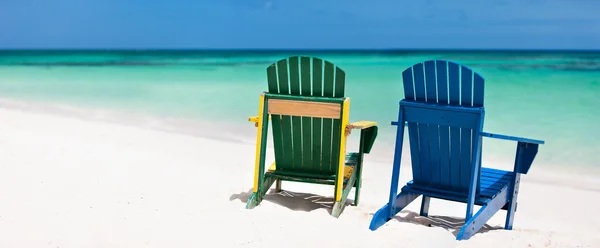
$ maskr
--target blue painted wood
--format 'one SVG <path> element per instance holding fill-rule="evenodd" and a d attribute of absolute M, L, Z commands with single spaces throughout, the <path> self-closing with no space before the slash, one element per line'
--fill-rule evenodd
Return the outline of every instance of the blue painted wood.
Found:
<path fill-rule="evenodd" d="M 450 185 L 450 180 L 451 176 L 450 171 L 450 128 L 442 125 L 438 126 L 439 138 L 439 157 L 440 179 L 440 185 Z M 449 97 L 448 90 L 448 73 L 447 62 L 439 60 L 435 62 L 436 68 L 438 99 L 438 103 L 442 105 L 448 104 Z"/>
<path fill-rule="evenodd" d="M 428 132 L 428 124 L 424 123 L 416 123 L 416 132 L 418 135 L 414 140 L 418 140 L 417 144 L 420 152 L 416 154 L 418 155 L 420 163 L 415 167 L 413 162 L 413 171 L 414 169 L 413 174 L 417 173 L 420 174 L 420 178 L 418 181 L 423 184 L 431 184 L 430 169 L 430 163 L 429 152 L 430 146 L 428 140 L 429 133 Z M 424 65 L 422 62 L 417 64 L 412 67 L 413 73 L 413 79 L 415 90 L 415 100 L 419 102 L 427 102 L 427 93 L 425 84 Z M 411 127 L 409 125 L 409 130 Z"/>
<path fill-rule="evenodd" d="M 408 123 L 409 143 L 411 153 L 411 157 L 413 172 L 413 176 L 414 180 L 421 181 L 421 172 L 413 170 L 416 168 L 420 168 L 420 160 L 418 142 L 418 127 L 416 123 Z M 416 100 L 415 95 L 415 89 L 413 77 L 413 68 L 411 67 L 402 72 L 403 78 L 403 82 L 405 97 L 406 100 Z"/>
<path fill-rule="evenodd" d="M 440 156 L 439 125 L 437 124 L 428 123 L 427 136 L 427 141 L 429 149 L 429 153 L 430 169 L 429 173 L 430 175 L 430 185 L 441 185 L 441 179 Z M 437 94 L 438 89 L 436 73 L 436 65 L 435 61 L 424 61 L 425 76 L 427 96 L 427 103 L 439 104 Z"/>
<path fill-rule="evenodd" d="M 420 216 L 428 217 L 429 208 L 430 202 L 431 197 L 423 195 L 422 200 L 420 212 Z"/>
<path fill-rule="evenodd" d="M 470 183 L 471 181 L 472 169 L 473 165 L 471 160 L 472 156 L 473 137 L 473 129 L 465 128 L 461 128 L 461 133 L 460 137 L 461 141 L 460 150 L 460 188 L 469 188 L 469 192 L 472 188 Z M 461 106 L 471 106 L 471 102 L 472 82 L 472 72 L 464 67 L 461 70 Z M 467 207 L 467 215 L 470 218 L 472 207 L 473 206 L 469 203 Z"/>
<path fill-rule="evenodd" d="M 480 147 L 482 142 L 479 132 L 471 131 L 473 136 L 474 136 L 472 144 L 473 146 L 470 152 L 472 157 L 471 156 L 470 170 L 471 168 L 470 175 L 471 173 L 469 188 L 469 193 L 467 206 L 466 217 L 465 219 L 468 219 L 472 217 L 476 194 L 478 190 L 479 178 L 480 171 L 481 165 L 480 161 L 481 151 Z M 483 129 L 483 117 L 479 121 L 479 128 L 476 130 L 478 131 Z"/>
<path fill-rule="evenodd" d="M 516 161 L 516 165 L 515 172 L 523 174 L 527 174 L 537 154 L 539 145 L 537 144 L 533 144 L 521 142 L 518 142 L 517 149 Z"/>
<path fill-rule="evenodd" d="M 475 107 L 483 107 L 484 105 L 484 78 L 477 73 L 474 73 L 473 78 L 473 104 L 471 104 Z"/>
<path fill-rule="evenodd" d="M 436 198 L 467 203 L 466 222 L 456 239 L 467 239 L 477 232 L 494 213 L 503 208 L 508 211 L 505 228 L 510 230 L 516 212 L 518 187 L 521 173 L 527 173 L 543 141 L 482 132 L 484 119 L 484 79 L 478 74 L 466 67 L 448 61 L 425 61 L 405 70 L 403 74 L 405 97 L 400 103 L 399 120 L 391 123 L 397 126 L 396 147 L 391 187 L 388 203 L 375 213 L 370 226 L 371 230 L 377 229 L 405 207 L 417 197 L 423 194 L 420 215 L 428 216 L 430 198 Z M 517 141 L 517 153 L 513 172 L 481 167 L 482 136 Z M 403 138 L 403 127 L 408 125 L 408 131 L 413 172 L 413 180 L 408 183 L 397 193 Z M 482 205 L 481 209 L 473 216 L 474 205 Z"/>
<path fill-rule="evenodd" d="M 472 217 L 468 219 L 465 224 L 460 230 L 457 236 L 457 240 L 464 240 L 468 239 L 474 235 L 493 215 L 505 205 L 508 200 L 508 187 L 505 187 L 498 195 L 485 205 L 481 207 L 477 213 Z"/>
<path fill-rule="evenodd" d="M 447 62 L 438 60 L 439 61 L 435 61 L 436 70 L 437 82 L 437 96 L 438 100 L 437 102 L 441 104 L 448 104 L 448 98 L 449 100 L 448 93 L 448 73 Z"/>
<path fill-rule="evenodd" d="M 417 106 L 413 106 L 401 103 L 402 112 L 404 112 L 405 120 L 410 123 L 426 124 L 437 127 L 438 125 L 462 128 L 467 129 L 477 127 L 481 114 L 476 114 L 467 112 L 449 111 L 442 109 L 425 108 Z M 420 140 L 423 142 L 423 146 L 439 146 L 439 142 L 428 142 L 428 140 Z M 466 143 L 470 145 L 470 142 Z"/>
<path fill-rule="evenodd" d="M 454 189 L 459 190 L 466 192 L 466 188 L 461 188 L 460 179 L 460 128 L 449 127 L 450 161 L 450 182 L 449 187 Z M 450 106 L 460 106 L 460 66 L 457 64 L 452 62 L 448 62 L 448 80 L 449 102 Z"/>
<path fill-rule="evenodd" d="M 403 85 L 405 97 L 405 99 L 410 100 L 415 100 L 414 86 L 413 79 L 413 72 L 412 67 L 407 69 L 402 73 L 402 75 L 404 84 Z"/>
<path fill-rule="evenodd" d="M 515 214 L 517 206 L 517 198 L 519 189 L 520 181 L 520 175 L 519 173 L 515 173 L 511 179 L 511 183 L 509 189 L 510 189 L 509 194 L 509 198 L 508 196 L 509 201 L 508 205 L 507 214 L 505 225 L 505 229 L 508 230 L 512 230 L 514 219 Z"/>
<path fill-rule="evenodd" d="M 520 142 L 533 144 L 537 144 L 542 145 L 540 144 L 545 144 L 545 141 L 541 140 L 530 139 L 528 138 L 524 138 L 513 136 L 503 135 L 499 134 L 495 134 L 487 132 L 481 132 L 481 135 L 485 137 L 514 141 Z"/>
<path fill-rule="evenodd" d="M 396 143 L 395 148 L 393 165 L 389 198 L 388 203 L 389 207 L 389 211 L 387 214 L 387 220 L 393 216 L 394 208 L 393 204 L 395 200 L 397 195 L 399 175 L 400 173 L 400 165 L 401 161 L 404 132 L 405 122 L 403 114 L 403 111 L 399 111 L 398 117 L 398 121 L 399 125 L 397 125 L 396 136 Z"/>
<path fill-rule="evenodd" d="M 425 82 L 424 73 L 424 68 L 423 63 L 418 63 L 412 67 L 413 76 L 413 80 L 415 92 L 415 100 L 421 102 L 426 102 Z"/>
<path fill-rule="evenodd" d="M 426 102 L 429 103 L 438 103 L 437 96 L 437 87 L 436 68 L 435 61 L 427 61 L 423 63 L 424 65 L 425 82 L 426 88 Z"/>
<path fill-rule="evenodd" d="M 416 194 L 409 191 L 402 190 L 391 204 L 389 203 L 385 205 L 377 211 L 375 213 L 370 223 L 369 229 L 373 231 L 384 225 L 388 221 L 391 219 L 389 214 L 391 210 L 392 215 L 390 216 L 394 216 L 416 199 L 420 196 L 420 194 Z"/>
<path fill-rule="evenodd" d="M 470 181 L 472 173 L 472 151 L 473 141 L 472 143 L 473 129 L 471 128 L 461 128 L 461 132 L 460 137 L 461 141 L 460 144 L 460 188 L 470 188 Z M 472 71 L 466 67 L 460 66 L 461 87 L 460 85 L 461 91 L 461 106 L 467 107 L 472 106 Z"/>

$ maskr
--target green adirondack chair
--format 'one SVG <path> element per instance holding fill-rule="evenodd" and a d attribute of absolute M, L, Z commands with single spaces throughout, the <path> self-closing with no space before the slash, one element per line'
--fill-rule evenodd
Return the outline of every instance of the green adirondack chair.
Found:
<path fill-rule="evenodd" d="M 335 185 L 334 202 L 331 215 L 339 218 L 351 189 L 355 187 L 354 205 L 358 205 L 360 192 L 363 155 L 370 152 L 377 135 L 377 122 L 364 121 L 348 124 L 350 98 L 344 97 L 345 83 L 345 72 L 331 63 L 317 58 L 293 56 L 276 62 L 267 68 L 268 91 L 260 95 L 258 116 L 249 118 L 249 122 L 254 122 L 258 128 L 257 133 L 255 171 L 253 192 L 247 203 L 246 208 L 250 209 L 258 205 L 272 185 L 276 183 L 276 192 L 281 191 L 281 181 L 290 181 L 331 185 Z M 268 126 L 269 119 L 272 125 L 275 162 L 265 173 L 265 161 Z M 359 152 L 345 153 L 346 136 L 350 134 L 352 129 L 361 129 Z"/>

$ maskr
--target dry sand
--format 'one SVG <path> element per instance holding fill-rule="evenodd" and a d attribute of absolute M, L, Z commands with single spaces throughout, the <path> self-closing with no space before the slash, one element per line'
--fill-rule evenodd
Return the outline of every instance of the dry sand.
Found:
<path fill-rule="evenodd" d="M 518 211 L 512 231 L 503 230 L 505 211 L 498 212 L 480 232 L 468 241 L 455 241 L 456 228 L 462 225 L 466 205 L 432 199 L 429 218 L 418 217 L 419 199 L 386 225 L 374 232 L 368 229 L 372 214 L 385 203 L 389 189 L 391 163 L 376 163 L 374 159 L 366 158 L 360 207 L 348 206 L 338 220 L 328 215 L 333 187 L 283 182 L 284 192 L 267 196 L 260 206 L 252 210 L 244 209 L 252 185 L 254 145 L 229 142 L 126 125 L 10 109 L 0 109 L 0 247 L 75 247 L 315 247 L 600 247 L 600 196 L 599 175 L 587 175 L 583 178 L 570 174 L 544 171 L 543 165 L 535 164 L 529 174 L 522 177 Z M 409 180 L 410 169 L 405 165 L 402 170 L 401 184 Z M 253 132 L 253 126 L 249 124 L 248 132 Z"/>

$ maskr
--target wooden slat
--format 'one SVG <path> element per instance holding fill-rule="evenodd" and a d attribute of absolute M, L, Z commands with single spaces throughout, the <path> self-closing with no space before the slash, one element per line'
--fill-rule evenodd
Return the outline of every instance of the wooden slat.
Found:
<path fill-rule="evenodd" d="M 313 136 L 312 117 L 301 117 L 302 125 L 302 163 L 304 168 L 307 168 L 307 170 L 314 171 L 316 167 L 312 160 L 312 148 L 313 144 L 312 140 Z M 312 96 L 311 89 L 311 59 L 308 57 L 300 57 L 301 85 L 301 96 Z"/>
<path fill-rule="evenodd" d="M 428 135 L 429 152 L 430 170 L 430 175 L 431 185 L 441 185 L 441 174 L 439 150 L 440 150 L 439 134 L 438 125 L 436 124 L 429 124 L 427 129 Z M 434 61 L 426 61 L 424 64 L 425 70 L 425 74 L 427 102 L 430 103 L 437 103 L 437 89 L 436 66 Z"/>
<path fill-rule="evenodd" d="M 323 118 L 322 131 L 322 161 L 320 170 L 323 172 L 332 172 L 332 163 L 331 159 L 332 155 L 332 131 L 333 119 Z"/>
<path fill-rule="evenodd" d="M 440 182 L 443 185 L 450 185 L 450 170 L 451 172 L 450 163 L 450 128 L 445 126 L 439 126 L 439 141 L 440 147 L 439 151 L 440 159 L 439 161 L 440 165 L 440 175 L 441 173 Z M 448 104 L 448 74 L 447 61 L 436 61 L 436 71 L 438 91 L 438 103 L 444 104 Z"/>
<path fill-rule="evenodd" d="M 293 150 L 292 154 L 293 158 L 293 167 L 296 169 L 303 168 L 302 157 L 303 142 L 302 137 L 302 121 L 300 116 L 296 115 L 291 115 L 292 135 L 292 142 Z M 288 68 L 289 72 L 290 92 L 291 95 L 300 96 L 300 78 L 299 61 L 299 57 L 295 56 L 289 58 Z M 274 109 L 276 109 L 283 106 L 278 106 Z"/>
<path fill-rule="evenodd" d="M 409 143 L 410 147 L 412 170 L 413 174 L 413 178 L 417 183 L 422 181 L 420 165 L 419 148 L 418 141 L 419 143 L 418 132 L 418 127 L 416 123 L 408 123 Z M 413 69 L 411 66 L 402 73 L 403 77 L 403 82 L 404 88 L 405 98 L 409 100 L 415 100 L 414 88 Z M 404 119 L 400 121 L 406 121 Z"/>
<path fill-rule="evenodd" d="M 470 184 L 471 174 L 471 168 L 473 165 L 471 160 L 472 156 L 474 142 L 473 141 L 473 129 L 465 128 L 461 128 L 461 156 L 460 154 L 461 161 L 461 188 L 464 187 L 469 188 Z M 461 66 L 461 105 L 467 107 L 472 106 L 472 71 L 465 67 Z"/>
<path fill-rule="evenodd" d="M 282 121 L 280 115 L 271 115 L 273 132 L 273 141 L 275 157 L 276 161 L 280 161 L 280 163 L 284 163 L 285 159 L 284 149 L 285 143 L 283 142 L 282 127 L 281 129 Z M 267 68 L 268 89 L 270 93 L 279 93 L 278 78 L 276 65 L 274 64 Z"/>
<path fill-rule="evenodd" d="M 340 104 L 330 103 L 313 102 L 305 101 L 286 100 L 274 99 L 268 99 L 269 105 L 268 112 L 269 114 L 282 115 L 296 116 L 315 117 L 335 119 L 340 119 L 340 114 L 341 108 Z"/>
<path fill-rule="evenodd" d="M 425 185 L 430 185 L 431 181 L 431 173 L 430 160 L 429 153 L 430 155 L 429 132 L 429 125 L 425 124 L 417 123 L 419 146 L 420 167 L 416 169 L 420 171 L 422 182 L 421 180 L 420 184 Z M 415 86 L 415 97 L 417 101 L 425 102 L 427 98 L 426 93 L 424 67 L 422 62 L 413 66 L 413 78 Z"/>
<path fill-rule="evenodd" d="M 413 79 L 415 91 L 415 100 L 425 102 L 426 100 L 425 83 L 423 63 L 420 63 L 413 66 Z"/>
<path fill-rule="evenodd" d="M 402 74 L 405 99 L 411 100 L 415 100 L 414 93 L 413 73 L 413 70 L 411 66 L 410 68 L 406 69 Z"/>
<path fill-rule="evenodd" d="M 448 77 L 449 103 L 450 105 L 459 106 L 460 104 L 460 69 L 458 64 L 452 62 L 448 62 Z"/>
<path fill-rule="evenodd" d="M 472 106 L 472 72 L 470 69 L 461 66 L 461 106 L 469 107 Z"/>
<path fill-rule="evenodd" d="M 426 102 L 431 103 L 437 103 L 437 87 L 435 71 L 435 62 L 433 61 L 427 61 L 425 62 L 424 63 L 425 79 L 426 101 Z"/>
<path fill-rule="evenodd" d="M 291 95 L 300 95 L 300 79 L 299 62 L 299 58 L 297 57 L 290 57 L 288 66 L 289 72 L 290 92 Z"/>
<path fill-rule="evenodd" d="M 479 74 L 475 73 L 474 72 L 473 87 L 473 106 L 478 107 L 483 107 L 484 105 L 484 80 Z"/>
<path fill-rule="evenodd" d="M 480 117 L 480 115 L 476 113 L 445 110 L 444 106 L 438 109 L 417 107 L 406 104 L 401 104 L 404 115 L 405 121 L 412 122 L 424 125 L 432 125 L 436 126 L 441 125 L 469 129 L 476 128 Z M 446 108 L 451 109 L 451 108 L 446 106 Z"/>
<path fill-rule="evenodd" d="M 447 104 L 448 102 L 448 88 L 447 69 L 447 65 L 446 61 L 437 61 L 435 62 L 436 66 L 436 71 L 437 83 L 438 95 L 437 93 L 438 101 L 436 102 L 443 104 Z"/>
<path fill-rule="evenodd" d="M 300 61 L 301 81 L 301 95 L 304 96 L 312 96 L 311 89 L 311 61 L 310 57 L 301 57 Z"/>
<path fill-rule="evenodd" d="M 277 62 L 278 85 L 279 87 L 279 94 L 290 94 L 289 88 L 288 77 L 288 67 L 287 60 L 284 59 Z"/>
<path fill-rule="evenodd" d="M 450 188 L 460 190 L 464 192 L 469 189 L 461 188 L 461 183 L 460 154 L 460 150 L 461 146 L 460 139 L 460 128 L 450 127 L 450 142 L 449 140 L 450 148 Z M 448 62 L 448 80 L 449 102 L 450 105 L 456 106 L 460 105 L 460 80 L 459 67 L 456 63 Z"/>
<path fill-rule="evenodd" d="M 312 121 L 313 138 L 312 136 L 313 143 L 312 152 L 312 160 L 314 164 L 314 169 L 319 169 L 317 170 L 322 171 L 322 151 L 323 135 L 322 131 L 323 119 L 314 117 L 313 116 Z M 312 58 L 312 96 L 323 96 L 322 88 L 323 76 L 323 64 L 322 60 L 317 58 Z"/>
<path fill-rule="evenodd" d="M 333 125 L 334 127 L 333 119 L 323 119 L 323 138 L 322 149 L 323 158 L 322 171 L 327 172 L 336 172 L 337 165 L 332 164 L 332 158 L 334 155 L 332 152 L 333 143 L 334 141 L 332 136 L 333 132 Z M 334 84 L 335 68 L 333 64 L 329 62 L 325 61 L 324 66 L 323 97 L 334 97 Z"/>
<path fill-rule="evenodd" d="M 312 63 L 312 95 L 315 96 L 323 96 L 323 89 L 322 85 L 323 81 L 323 62 L 322 60 L 317 58 L 313 58 Z"/>
<path fill-rule="evenodd" d="M 324 85 L 323 92 L 323 96 L 328 97 L 334 97 L 334 75 L 335 77 L 334 70 L 334 66 L 332 63 L 325 61 L 324 66 L 324 78 L 323 87 Z"/>
<path fill-rule="evenodd" d="M 339 68 L 337 67 L 335 67 L 335 88 L 334 97 L 339 98 L 344 97 L 345 89 L 345 72 Z"/>

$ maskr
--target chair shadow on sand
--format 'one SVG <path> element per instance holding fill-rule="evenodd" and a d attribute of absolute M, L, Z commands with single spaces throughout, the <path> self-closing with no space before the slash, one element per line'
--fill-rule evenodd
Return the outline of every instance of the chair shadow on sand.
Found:
<path fill-rule="evenodd" d="M 273 189 L 264 197 L 263 201 L 268 201 L 287 208 L 294 211 L 299 211 L 310 212 L 319 209 L 326 209 L 330 215 L 331 214 L 334 201 L 333 197 L 326 197 L 319 195 L 307 193 L 302 193 L 286 190 L 281 190 L 281 192 L 277 193 Z M 252 192 L 251 188 L 249 191 L 237 194 L 233 194 L 229 197 L 230 201 L 239 200 L 246 204 Z M 348 199 L 345 204 L 344 208 L 352 204 L 354 202 L 350 199 Z"/>
<path fill-rule="evenodd" d="M 319 209 L 326 209 L 330 214 L 333 203 L 333 198 L 307 193 L 301 193 L 284 190 L 278 193 L 273 190 L 268 194 L 266 194 L 263 200 L 268 201 L 287 208 L 294 211 L 303 211 L 308 212 Z M 424 217 L 415 212 L 407 210 L 403 210 L 392 218 L 399 222 L 415 224 L 430 227 L 440 227 L 451 232 L 456 237 L 460 229 L 465 223 L 464 218 L 457 217 L 439 216 L 431 215 Z M 237 194 L 232 194 L 229 199 L 230 201 L 239 200 L 244 203 L 247 203 L 248 199 L 252 193 L 251 189 L 246 192 L 242 192 Z M 502 226 L 493 226 L 485 224 L 477 233 L 483 233 L 490 231 L 504 229 Z M 350 206 L 353 201 L 349 198 L 344 207 Z"/>
<path fill-rule="evenodd" d="M 456 237 L 458 233 L 463 226 L 465 222 L 464 218 L 457 217 L 441 216 L 430 215 L 427 217 L 421 216 L 415 212 L 406 210 L 402 210 L 402 211 L 392 218 L 393 219 L 399 222 L 409 223 L 416 224 L 429 227 L 440 227 L 446 230 L 451 232 Z M 505 229 L 503 226 L 493 226 L 486 224 L 476 233 L 484 233 L 489 231 Z"/>

